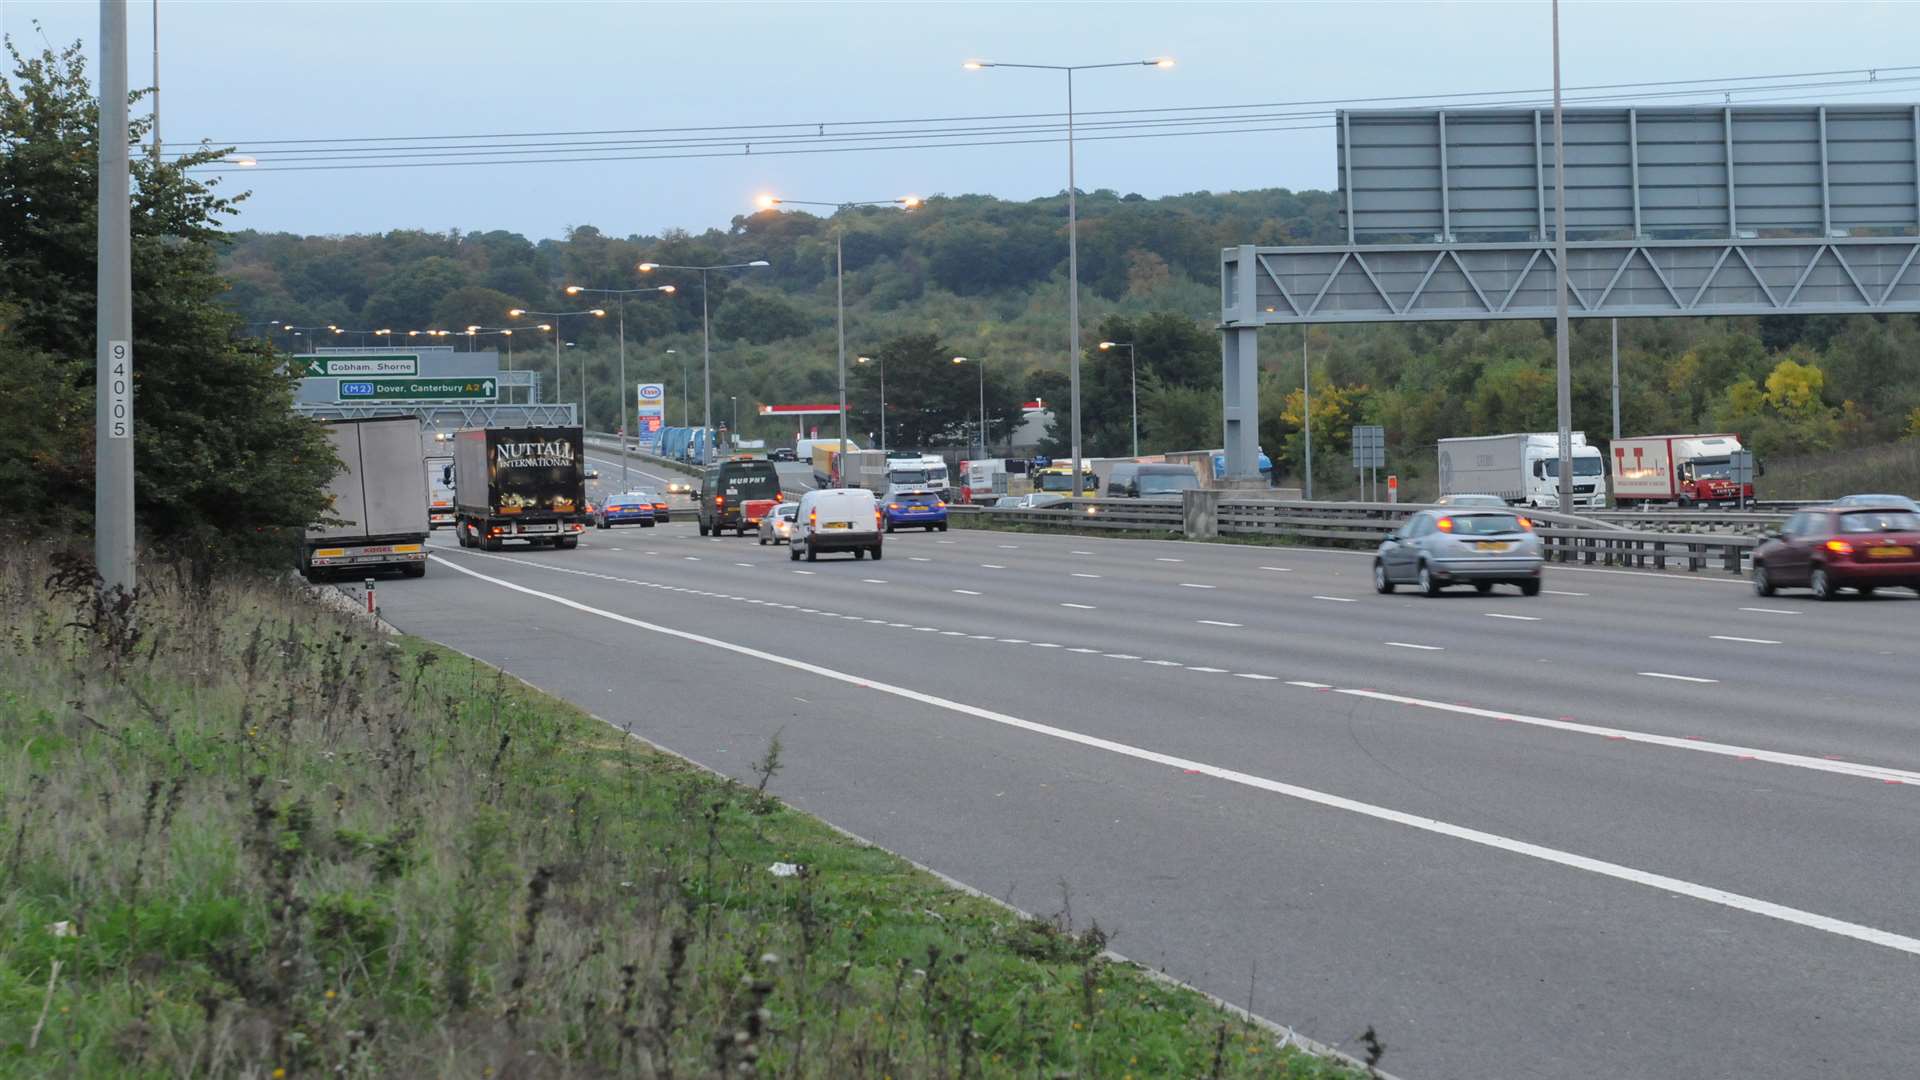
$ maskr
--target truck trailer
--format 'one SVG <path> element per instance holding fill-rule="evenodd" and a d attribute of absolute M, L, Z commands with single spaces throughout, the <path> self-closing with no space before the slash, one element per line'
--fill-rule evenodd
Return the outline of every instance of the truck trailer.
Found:
<path fill-rule="evenodd" d="M 1698 434 L 1649 436 L 1617 439 L 1611 445 L 1611 477 L 1617 506 L 1669 503 L 1681 506 L 1734 506 L 1753 499 L 1754 489 L 1750 478 L 1736 486 L 1732 474 L 1732 454 L 1744 450 L 1737 434 Z"/>
<path fill-rule="evenodd" d="M 1558 489 L 1559 451 L 1557 433 L 1547 432 L 1441 439 L 1438 444 L 1439 494 L 1490 494 L 1505 499 L 1509 504 L 1551 509 L 1561 508 Z M 1572 432 L 1574 508 L 1604 509 L 1607 505 L 1606 466 L 1600 449 L 1587 444 L 1584 432 Z"/>
<path fill-rule="evenodd" d="M 298 558 L 299 570 L 311 580 L 336 571 L 371 571 L 397 569 L 410 578 L 424 576 L 427 564 L 426 541 L 430 532 L 428 486 L 423 461 L 420 422 L 410 415 L 328 421 L 328 437 L 345 468 L 328 484 L 329 508 L 326 516 L 337 523 L 311 525 L 302 540 Z"/>
<path fill-rule="evenodd" d="M 588 521 L 583 431 L 579 426 L 463 429 L 454 438 L 454 495 L 456 536 L 461 546 L 498 550 L 505 541 L 527 541 L 530 545 L 574 549 Z"/>

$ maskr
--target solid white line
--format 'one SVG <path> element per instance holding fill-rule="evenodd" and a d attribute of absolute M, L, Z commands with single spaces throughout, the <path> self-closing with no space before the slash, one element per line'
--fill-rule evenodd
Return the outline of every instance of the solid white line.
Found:
<path fill-rule="evenodd" d="M 1720 682 L 1720 680 L 1710 678 L 1655 672 L 1636 672 L 1642 676 L 1684 682 L 1704 684 L 1714 684 Z"/>
<path fill-rule="evenodd" d="M 1548 589 L 1543 589 L 1542 592 L 1546 594 L 1553 595 L 1575 597 L 1586 597 L 1591 595 L 1587 593 Z"/>
<path fill-rule="evenodd" d="M 1357 602 L 1357 600 L 1350 598 L 1321 595 L 1313 595 L 1312 599 L 1336 602 Z"/>
<path fill-rule="evenodd" d="M 1474 707 L 1371 690 L 1341 689 L 1335 692 L 1345 695 L 1468 716 L 1519 723 L 1561 731 L 1663 747 L 1767 762 L 1773 764 L 1862 778 L 1920 784 L 1920 772 L 1869 765 L 1702 740 L 1696 740 L 1604 726 Z M 1318 688 L 1319 684 L 1290 683 Z"/>
<path fill-rule="evenodd" d="M 1066 608 L 1082 610 L 1096 610 L 1095 606 L 1085 604 L 1064 602 L 1059 605 Z"/>
<path fill-rule="evenodd" d="M 1749 612 L 1773 614 L 1786 615 L 1798 615 L 1803 613 L 1797 610 L 1765 608 L 1755 607 L 1742 607 L 1738 610 Z"/>
<path fill-rule="evenodd" d="M 1208 619 L 1195 620 L 1199 624 L 1230 628 L 1241 628 L 1244 624 Z"/>
<path fill-rule="evenodd" d="M 1484 613 L 1486 617 L 1518 621 L 1542 621 L 1541 617 L 1530 616 L 1500 613 Z"/>
<path fill-rule="evenodd" d="M 1709 635 L 1710 639 L 1730 642 L 1772 646 L 1781 645 L 1781 641 L 1775 640 L 1723 635 Z"/>
<path fill-rule="evenodd" d="M 1097 579 L 1102 576 L 1098 574 L 1084 573 L 1076 573 L 1071 574 L 1071 577 L 1087 579 Z"/>
<path fill-rule="evenodd" d="M 975 596 L 982 595 L 977 590 L 957 589 L 950 590 L 957 594 Z"/>
<path fill-rule="evenodd" d="M 1216 586 L 1208 584 L 1188 583 L 1182 582 L 1179 587 L 1202 589 L 1214 589 Z"/>
<path fill-rule="evenodd" d="M 1710 903 L 1920 957 L 1919 939 L 1679 879 L 1295 785 L 1025 719 L 713 638 L 625 616 L 483 574 L 436 554 L 435 562 L 494 585 L 648 632 L 722 650 L 831 680 L 1053 739 L 1211 777 L 1231 783 L 1421 831 Z"/>
<path fill-rule="evenodd" d="M 1424 651 L 1444 651 L 1444 647 L 1394 641 L 1387 641 L 1382 643 L 1387 646 Z"/>

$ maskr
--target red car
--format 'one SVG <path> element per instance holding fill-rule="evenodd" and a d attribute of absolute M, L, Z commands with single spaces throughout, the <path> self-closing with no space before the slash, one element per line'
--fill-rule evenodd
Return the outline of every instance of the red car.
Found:
<path fill-rule="evenodd" d="M 1806 586 L 1821 600 L 1833 600 L 1841 588 L 1853 588 L 1864 597 L 1883 587 L 1908 587 L 1920 593 L 1920 515 L 1902 509 L 1882 507 L 1829 507 L 1795 512 L 1778 534 L 1771 534 L 1753 553 L 1753 584 L 1758 595 L 1769 596 L 1782 587 Z"/>

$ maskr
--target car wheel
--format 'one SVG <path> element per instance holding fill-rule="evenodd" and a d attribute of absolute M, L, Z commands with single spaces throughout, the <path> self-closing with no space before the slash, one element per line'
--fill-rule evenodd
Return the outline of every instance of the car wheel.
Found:
<path fill-rule="evenodd" d="M 790 546 L 789 551 L 789 555 L 790 561 L 798 561 L 801 556 L 797 547 Z"/>
<path fill-rule="evenodd" d="M 818 554 L 816 550 L 812 548 L 810 541 L 806 547 L 805 557 L 808 562 L 816 562 Z"/>
<path fill-rule="evenodd" d="M 1856 590 L 1859 595 L 1864 598 L 1868 598 L 1873 596 L 1877 586 L 1867 585 L 1857 586 Z"/>
<path fill-rule="evenodd" d="M 882 546 L 877 544 L 872 549 L 872 556 L 875 561 L 880 561 L 882 558 Z"/>
<path fill-rule="evenodd" d="M 766 546 L 767 542 L 767 538 L 764 536 L 758 537 L 758 542 L 759 546 Z"/>
<path fill-rule="evenodd" d="M 1753 587 L 1756 594 L 1761 597 L 1769 597 L 1775 595 L 1776 588 L 1765 565 L 1761 563 L 1756 563 L 1753 572 Z"/>
<path fill-rule="evenodd" d="M 1535 578 L 1522 580 L 1519 584 L 1522 595 L 1528 597 L 1537 597 L 1542 589 L 1542 583 L 1540 579 Z"/>
<path fill-rule="evenodd" d="M 1373 578 L 1376 591 L 1381 594 L 1392 594 L 1395 590 L 1395 584 L 1391 579 L 1382 560 L 1376 559 L 1373 565 Z"/>
<path fill-rule="evenodd" d="M 891 534 L 895 532 L 895 527 L 892 522 L 888 522 L 885 529 L 888 534 Z"/>
<path fill-rule="evenodd" d="M 1474 583 L 1475 591 L 1481 595 L 1487 595 L 1491 593 L 1495 584 L 1490 581 L 1480 581 Z"/>
<path fill-rule="evenodd" d="M 1830 601 L 1836 598 L 1837 594 L 1826 568 L 1817 566 L 1812 570 L 1809 581 L 1809 586 L 1815 598 L 1824 601 Z"/>
<path fill-rule="evenodd" d="M 1440 595 L 1441 586 L 1432 575 L 1429 567 L 1424 562 L 1419 565 L 1416 578 L 1418 586 L 1424 595 L 1431 597 Z"/>
<path fill-rule="evenodd" d="M 705 537 L 709 535 L 710 531 L 704 521 L 699 523 L 698 527 L 699 535 Z"/>
<path fill-rule="evenodd" d="M 937 526 L 938 531 L 943 532 L 948 531 L 948 524 L 944 522 Z"/>
<path fill-rule="evenodd" d="M 863 560 L 866 556 L 867 552 L 866 549 L 855 549 L 855 555 L 856 561 Z"/>

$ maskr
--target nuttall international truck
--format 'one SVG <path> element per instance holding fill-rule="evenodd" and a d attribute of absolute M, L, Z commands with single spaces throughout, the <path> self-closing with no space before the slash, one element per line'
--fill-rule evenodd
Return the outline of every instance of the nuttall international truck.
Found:
<path fill-rule="evenodd" d="M 298 556 L 299 570 L 311 580 L 336 571 L 356 572 L 397 569 L 410 578 L 424 576 L 427 563 L 425 543 L 430 531 L 427 481 L 423 464 L 420 421 L 403 415 L 329 421 L 326 433 L 344 467 L 328 484 L 329 508 L 322 523 L 310 526 L 302 540 Z"/>
<path fill-rule="evenodd" d="M 575 548 L 588 520 L 583 432 L 582 427 L 465 428 L 455 435 L 453 480 L 456 536 L 461 546 L 497 550 L 508 540 L 563 549 Z"/>

